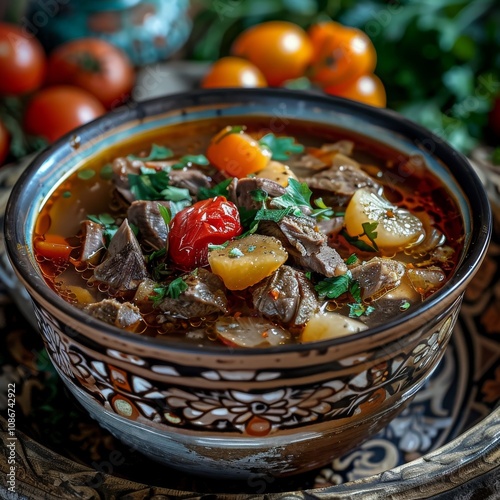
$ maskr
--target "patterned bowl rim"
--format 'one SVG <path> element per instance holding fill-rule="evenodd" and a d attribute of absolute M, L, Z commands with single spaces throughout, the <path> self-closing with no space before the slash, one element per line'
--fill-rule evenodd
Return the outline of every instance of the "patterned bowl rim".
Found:
<path fill-rule="evenodd" d="M 116 109 L 66 135 L 37 155 L 17 181 L 7 203 L 5 221 L 5 239 L 8 256 L 17 274 L 33 296 L 37 295 L 65 315 L 109 337 L 140 346 L 146 344 L 162 350 L 221 356 L 248 356 L 321 350 L 358 341 L 394 328 L 398 328 L 436 306 L 446 297 L 460 295 L 479 267 L 486 253 L 492 232 L 492 217 L 487 195 L 479 178 L 466 158 L 433 133 L 392 110 L 377 108 L 341 98 L 303 91 L 264 88 L 260 89 L 220 89 L 198 90 L 151 99 Z M 446 167 L 457 184 L 455 188 L 465 197 L 461 200 L 455 195 L 462 207 L 467 207 L 469 213 L 461 213 L 465 223 L 470 225 L 470 233 L 465 235 L 469 243 L 463 251 L 461 259 L 454 274 L 442 288 L 411 311 L 399 316 L 387 323 L 349 336 L 311 343 L 239 350 L 217 345 L 200 347 L 157 338 L 145 337 L 125 331 L 97 320 L 65 301 L 47 286 L 39 274 L 38 269 L 29 251 L 20 251 L 20 247 L 29 250 L 31 242 L 27 240 L 23 216 L 33 202 L 34 193 L 41 188 L 41 172 L 47 173 L 68 155 L 74 152 L 74 137 L 78 136 L 81 144 L 97 139 L 100 134 L 110 134 L 119 127 L 135 122 L 142 122 L 168 112 L 179 111 L 179 117 L 185 116 L 184 109 L 190 111 L 208 106 L 247 105 L 269 103 L 270 107 L 284 101 L 322 111 L 337 111 L 353 117 L 360 123 L 374 124 L 386 131 L 412 142 L 422 155 L 433 159 Z M 51 189 L 60 181 L 52 175 Z M 332 122 L 332 128 L 342 129 L 342 124 Z M 296 116 L 292 115 L 286 117 L 293 120 Z"/>

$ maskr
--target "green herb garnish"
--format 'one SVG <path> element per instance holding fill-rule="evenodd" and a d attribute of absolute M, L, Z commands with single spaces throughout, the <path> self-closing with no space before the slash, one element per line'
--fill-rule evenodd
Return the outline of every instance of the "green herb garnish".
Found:
<path fill-rule="evenodd" d="M 95 215 L 87 215 L 87 218 L 92 221 L 103 226 L 103 234 L 106 240 L 106 245 L 110 245 L 108 244 L 118 229 L 118 225 L 117 225 L 115 220 L 110 214 L 106 213 Z"/>
<path fill-rule="evenodd" d="M 188 286 L 182 277 L 178 277 L 166 286 L 162 285 L 154 288 L 155 295 L 149 298 L 152 300 L 155 307 L 159 305 L 165 298 L 169 298 L 178 299 L 183 292 L 188 289 Z"/>
<path fill-rule="evenodd" d="M 83 180 L 88 180 L 94 177 L 96 173 L 95 170 L 91 169 L 82 169 L 84 170 L 80 170 L 77 175 L 78 177 L 79 178 Z"/>
<path fill-rule="evenodd" d="M 259 141 L 259 145 L 266 147 L 271 151 L 273 160 L 280 161 L 285 161 L 289 159 L 292 154 L 302 153 L 304 150 L 304 146 L 295 142 L 295 139 L 291 137 L 278 137 L 271 133 L 269 133 L 261 138 Z"/>
<path fill-rule="evenodd" d="M 273 204 L 284 208 L 293 207 L 295 208 L 306 207 L 311 210 L 310 200 L 312 192 L 305 182 L 300 183 L 300 182 L 290 177 L 288 186 L 285 189 L 285 194 L 282 195 L 273 199 Z"/>
<path fill-rule="evenodd" d="M 212 188 L 201 187 L 198 191 L 197 199 L 200 200 L 209 199 L 217 196 L 221 196 L 228 197 L 228 187 L 234 178 L 228 178 L 218 184 Z"/>
<path fill-rule="evenodd" d="M 333 299 L 339 297 L 345 293 L 350 292 L 353 297 L 358 301 L 361 301 L 359 282 L 353 279 L 350 271 L 348 271 L 343 275 L 326 278 L 316 284 L 314 289 L 317 291 L 320 298 L 325 298 Z"/>
<path fill-rule="evenodd" d="M 150 151 L 149 155 L 144 157 L 133 155 L 128 155 L 128 160 L 140 160 L 144 162 L 149 161 L 164 160 L 172 157 L 173 155 L 172 150 L 166 147 L 157 145 L 158 144 L 153 144 Z"/>
<path fill-rule="evenodd" d="M 244 256 L 244 253 L 240 250 L 237 248 L 231 248 L 233 249 L 229 250 L 228 255 L 231 258 L 238 258 Z"/>
<path fill-rule="evenodd" d="M 359 258 L 355 255 L 357 254 L 352 254 L 345 260 L 345 264 L 347 265 L 351 265 L 355 263 L 358 259 Z"/>
<path fill-rule="evenodd" d="M 367 222 L 362 224 L 363 229 L 363 233 L 353 237 L 348 234 L 345 230 L 341 233 L 348 242 L 352 245 L 358 248 L 363 251 L 370 252 L 377 252 L 379 249 L 377 244 L 375 240 L 377 238 L 378 234 L 376 230 L 378 226 L 378 222 Z M 360 239 L 363 236 L 367 236 L 367 237 L 371 243 L 371 245 Z"/>
<path fill-rule="evenodd" d="M 376 309 L 372 306 L 367 306 L 361 303 L 355 303 L 353 304 L 348 304 L 349 309 L 349 317 L 354 318 L 358 318 L 364 315 L 369 316 L 372 312 Z"/>
<path fill-rule="evenodd" d="M 157 204 L 159 212 L 162 217 L 163 221 L 164 221 L 166 226 L 168 226 L 172 218 L 172 215 L 169 209 L 165 206 L 161 204 Z"/>
<path fill-rule="evenodd" d="M 110 163 L 106 163 L 101 169 L 99 173 L 100 177 L 104 180 L 109 180 L 112 178 L 113 172 L 112 166 Z"/>
<path fill-rule="evenodd" d="M 182 169 L 191 166 L 192 164 L 201 165 L 207 165 L 210 163 L 204 154 L 200 154 L 198 155 L 187 155 L 183 156 L 174 164 L 172 166 L 173 169 Z"/>
<path fill-rule="evenodd" d="M 406 300 L 403 300 L 400 306 L 400 310 L 405 311 L 409 309 L 411 305 L 409 301 L 405 299 Z"/>

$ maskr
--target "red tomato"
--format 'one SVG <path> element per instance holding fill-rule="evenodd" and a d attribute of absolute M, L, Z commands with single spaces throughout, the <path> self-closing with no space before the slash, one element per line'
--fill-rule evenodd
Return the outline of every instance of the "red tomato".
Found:
<path fill-rule="evenodd" d="M 28 104 L 24 119 L 25 129 L 28 133 L 46 138 L 49 142 L 53 142 L 73 129 L 92 120 L 105 113 L 104 107 L 94 96 L 82 89 L 70 86 L 56 86 L 43 89 L 35 94 Z"/>
<path fill-rule="evenodd" d="M 168 238 L 169 256 L 176 266 L 186 271 L 190 271 L 200 266 L 208 265 L 208 244 L 221 244 L 241 234 L 242 230 L 237 207 L 223 196 L 218 196 L 214 198 L 200 201 L 178 212 L 171 221 Z"/>
<path fill-rule="evenodd" d="M 326 22 L 313 25 L 308 32 L 314 49 L 309 74 L 311 80 L 322 86 L 338 85 L 342 83 L 353 79 L 364 74 L 372 73 L 375 68 L 377 59 L 375 49 L 369 37 L 359 29 L 346 27 L 334 22 Z"/>
<path fill-rule="evenodd" d="M 36 90 L 42 83 L 45 77 L 46 63 L 46 59 L 44 51 L 39 41 L 33 36 L 23 32 L 18 26 L 0 22 L 0 94 L 7 95 L 18 95 Z"/>
<path fill-rule="evenodd" d="M 201 87 L 205 88 L 228 87 L 266 87 L 267 83 L 261 71 L 252 63 L 244 59 L 236 57 L 223 57 L 214 63 L 205 77 L 202 82 Z"/>
<path fill-rule="evenodd" d="M 2 165 L 7 156 L 9 152 L 10 140 L 10 134 L 4 125 L 0 120 L 0 165 Z"/>
<path fill-rule="evenodd" d="M 238 36 L 230 50 L 233 55 L 247 59 L 261 70 L 269 85 L 278 86 L 287 80 L 297 78 L 304 75 L 305 70 L 310 61 L 312 53 L 312 46 L 305 31 L 295 24 L 284 21 L 269 21 L 251 27 Z"/>
<path fill-rule="evenodd" d="M 56 48 L 49 56 L 48 65 L 47 84 L 69 84 L 83 88 L 98 98 L 107 109 L 123 104 L 129 96 L 134 82 L 134 70 L 126 54 L 116 47 L 104 40 L 89 38 L 84 38 L 67 42 Z"/>
<path fill-rule="evenodd" d="M 324 91 L 329 94 L 350 99 L 377 107 L 386 107 L 386 94 L 384 86 L 380 79 L 375 74 L 369 74 L 360 76 L 352 81 L 343 83 L 342 85 L 326 87 Z"/>

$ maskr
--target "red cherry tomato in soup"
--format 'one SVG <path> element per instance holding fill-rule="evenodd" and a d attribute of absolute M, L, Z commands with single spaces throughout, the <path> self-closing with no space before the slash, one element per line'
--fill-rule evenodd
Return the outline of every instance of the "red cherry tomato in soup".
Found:
<path fill-rule="evenodd" d="M 86 91 L 77 87 L 67 86 L 55 86 L 43 89 L 35 94 L 28 104 L 24 118 L 25 128 L 28 133 L 46 138 L 49 142 L 53 142 L 73 129 L 96 118 L 105 112 L 103 105 L 92 95 Z"/>
<path fill-rule="evenodd" d="M 34 91 L 41 85 L 45 77 L 46 65 L 46 56 L 41 44 L 35 37 L 26 33 L 20 28 L 14 25 L 0 22 L 0 94 L 7 95 L 18 95 Z"/>
<path fill-rule="evenodd" d="M 169 256 L 176 266 L 186 271 L 190 271 L 200 266 L 208 265 L 208 244 L 221 244 L 241 234 L 242 230 L 237 207 L 221 195 L 217 197 L 200 201 L 178 212 L 171 221 L 168 239 Z"/>

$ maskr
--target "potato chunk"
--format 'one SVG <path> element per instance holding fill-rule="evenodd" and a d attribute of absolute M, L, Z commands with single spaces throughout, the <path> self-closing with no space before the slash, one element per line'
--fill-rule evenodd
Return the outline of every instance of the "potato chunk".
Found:
<path fill-rule="evenodd" d="M 257 172 L 256 176 L 272 180 L 284 187 L 287 187 L 289 183 L 289 179 L 292 178 L 298 180 L 296 176 L 292 170 L 286 165 L 277 161 L 270 161 L 264 169 Z"/>
<path fill-rule="evenodd" d="M 230 242 L 225 248 L 211 250 L 207 256 L 213 273 L 221 277 L 226 287 L 231 290 L 242 290 L 257 283 L 277 270 L 288 259 L 288 254 L 279 240 L 270 236 L 254 234 Z"/>
<path fill-rule="evenodd" d="M 319 341 L 332 339 L 349 335 L 365 330 L 368 327 L 363 323 L 357 320 L 332 312 L 317 312 L 308 322 L 300 337 L 302 343 Z"/>

